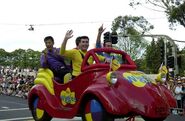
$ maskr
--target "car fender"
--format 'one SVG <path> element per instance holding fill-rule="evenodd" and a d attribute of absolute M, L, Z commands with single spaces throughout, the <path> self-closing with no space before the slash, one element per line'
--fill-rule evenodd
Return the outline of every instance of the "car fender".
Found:
<path fill-rule="evenodd" d="M 167 99 L 168 103 L 171 109 L 172 108 L 176 108 L 177 106 L 177 102 L 171 91 L 168 89 L 166 89 L 168 88 L 163 85 L 159 85 L 162 90 L 162 91 L 165 95 Z"/>
<path fill-rule="evenodd" d="M 50 116 L 56 115 L 52 113 L 55 111 L 53 110 L 60 109 L 57 107 L 61 107 L 60 106 L 55 96 L 49 93 L 49 92 L 43 85 L 39 84 L 34 86 L 33 86 L 28 95 L 28 101 L 29 109 L 33 108 L 32 107 L 33 100 L 37 97 L 39 97 L 40 100 L 42 100 L 42 105 L 46 111 L 50 114 L 52 115 Z"/>
<path fill-rule="evenodd" d="M 82 100 L 81 103 L 82 105 L 86 103 L 83 101 L 87 101 L 90 97 L 90 99 L 93 98 L 97 98 L 101 103 L 107 112 L 111 113 L 111 114 L 113 113 L 118 114 L 122 113 L 120 114 L 127 114 L 130 108 L 129 104 L 125 101 L 127 100 L 121 99 L 119 98 L 114 90 L 114 89 L 107 85 L 101 84 L 96 84 L 98 85 L 94 85 L 87 88 L 82 96 Z"/>
<path fill-rule="evenodd" d="M 32 103 L 34 99 L 34 98 L 39 97 L 42 101 L 43 99 L 43 104 L 45 104 L 46 94 L 46 90 L 47 90 L 43 85 L 39 84 L 37 85 L 35 85 L 33 86 L 28 94 L 28 100 L 30 110 L 32 107 L 31 108 L 32 104 Z"/>

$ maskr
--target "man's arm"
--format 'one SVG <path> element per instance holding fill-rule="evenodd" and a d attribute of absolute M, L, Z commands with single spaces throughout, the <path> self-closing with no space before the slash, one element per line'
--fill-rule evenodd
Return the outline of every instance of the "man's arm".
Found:
<path fill-rule="evenodd" d="M 101 48 L 101 36 L 105 29 L 104 27 L 103 29 L 103 23 L 98 30 L 98 33 L 96 41 L 96 48 Z"/>
<path fill-rule="evenodd" d="M 66 47 L 66 46 L 68 39 L 72 38 L 73 37 L 72 33 L 73 35 L 73 31 L 72 30 L 68 30 L 65 35 L 63 42 L 61 45 L 60 51 L 60 55 L 63 55 L 65 53 Z"/>

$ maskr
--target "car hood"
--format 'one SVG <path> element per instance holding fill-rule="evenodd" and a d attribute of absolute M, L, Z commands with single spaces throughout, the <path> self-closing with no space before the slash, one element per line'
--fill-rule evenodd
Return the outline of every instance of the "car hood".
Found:
<path fill-rule="evenodd" d="M 128 105 L 129 105 L 131 112 L 134 112 L 141 115 L 146 116 L 150 115 L 150 117 L 156 117 L 165 116 L 169 114 L 169 109 L 168 98 L 158 84 L 153 80 L 149 78 L 143 73 L 139 71 L 126 71 L 124 72 L 117 72 L 118 78 L 118 82 L 115 86 L 114 84 L 114 89 L 116 93 L 118 96 L 117 98 L 126 100 Z"/>

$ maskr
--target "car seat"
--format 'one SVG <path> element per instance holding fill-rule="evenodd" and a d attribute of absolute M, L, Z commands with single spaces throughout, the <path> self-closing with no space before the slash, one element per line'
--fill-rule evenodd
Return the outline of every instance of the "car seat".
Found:
<path fill-rule="evenodd" d="M 64 85 L 65 84 L 72 80 L 72 76 L 71 73 L 66 73 L 68 74 L 65 74 L 64 79 L 63 83 L 64 81 Z"/>

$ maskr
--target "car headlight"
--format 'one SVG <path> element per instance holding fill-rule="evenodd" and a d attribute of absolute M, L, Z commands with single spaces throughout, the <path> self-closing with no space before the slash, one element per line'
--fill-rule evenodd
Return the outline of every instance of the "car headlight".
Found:
<path fill-rule="evenodd" d="M 109 83 L 109 84 L 113 85 L 117 83 L 117 77 L 115 72 L 109 72 L 106 76 L 106 78 Z"/>

